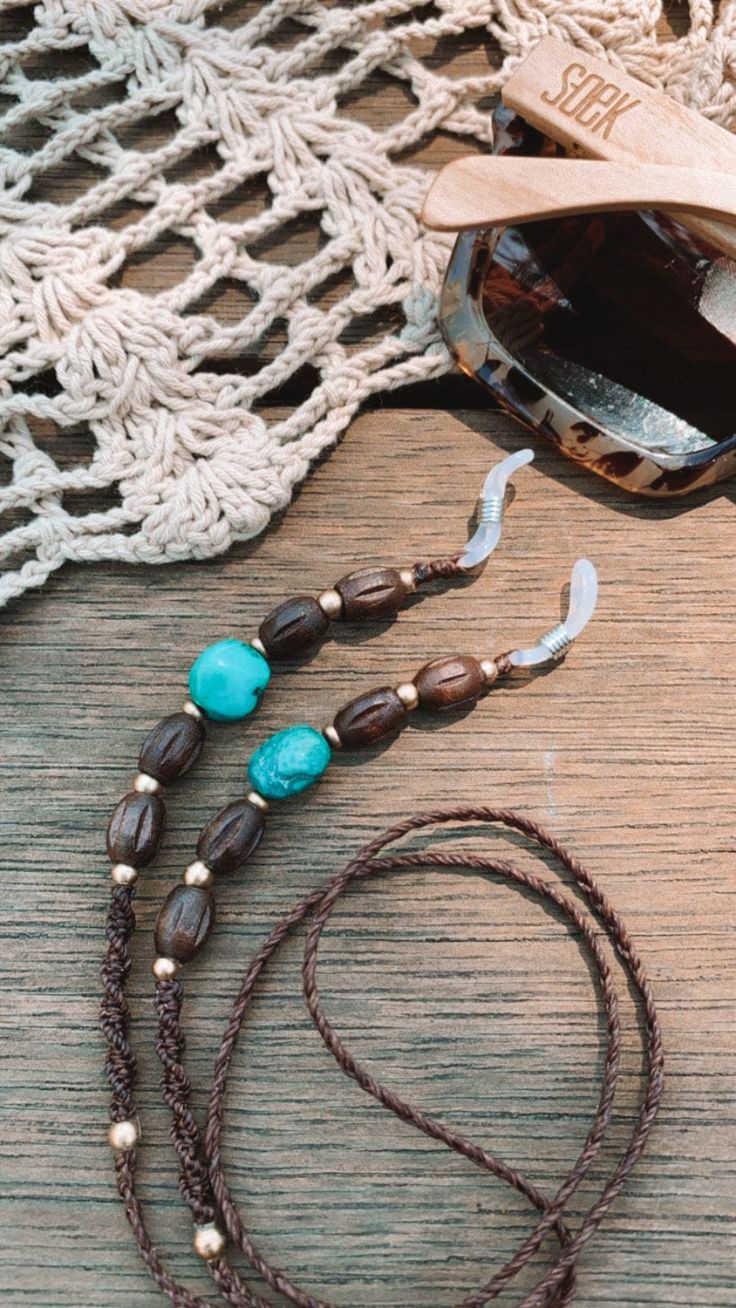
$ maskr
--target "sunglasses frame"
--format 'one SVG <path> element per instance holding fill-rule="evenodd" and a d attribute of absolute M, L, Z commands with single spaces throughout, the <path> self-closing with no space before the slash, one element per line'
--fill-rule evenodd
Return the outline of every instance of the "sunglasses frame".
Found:
<path fill-rule="evenodd" d="M 545 390 L 506 349 L 492 331 L 482 308 L 482 291 L 489 262 L 503 227 L 484 231 L 468 231 L 460 233 L 451 256 L 440 297 L 439 322 L 444 339 L 461 370 L 488 390 L 501 406 L 533 430 L 547 437 L 572 459 L 629 492 L 652 497 L 680 496 L 736 474 L 736 434 L 700 450 L 670 454 L 652 449 L 590 420 L 589 416 L 564 399 Z"/>

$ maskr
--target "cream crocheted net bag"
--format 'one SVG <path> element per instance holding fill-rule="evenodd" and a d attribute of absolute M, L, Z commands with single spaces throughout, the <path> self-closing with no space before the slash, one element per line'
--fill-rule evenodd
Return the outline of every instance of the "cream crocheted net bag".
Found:
<path fill-rule="evenodd" d="M 690 29 L 676 43 L 656 37 L 663 5 L 643 0 L 457 0 L 330 3 L 302 0 L 223 4 L 197 0 L 40 0 L 19 39 L 0 47 L 2 197 L 0 201 L 0 452 L 8 461 L 0 508 L 0 604 L 41 583 L 65 560 L 168 561 L 211 556 L 262 530 L 323 450 L 333 445 L 367 396 L 442 373 L 451 366 L 434 324 L 436 297 L 448 251 L 449 239 L 421 231 L 417 218 L 428 175 L 400 161 L 403 153 L 439 129 L 489 144 L 488 98 L 541 36 L 552 34 L 609 58 L 725 125 L 733 119 L 736 4 L 690 0 Z M 188 243 L 193 258 L 177 285 L 150 291 L 117 285 L 126 262 L 169 232 Z M 345 103 L 377 69 L 406 88 L 409 103 L 404 117 L 379 132 L 343 112 Z M 301 214 L 319 223 L 322 246 L 296 267 L 269 256 L 269 238 Z M 428 68 L 421 58 L 442 39 L 446 46 L 469 30 L 478 38 L 478 76 L 457 79 Z M 75 159 L 94 166 L 95 181 L 66 204 L 33 197 L 46 172 Z M 223 197 L 264 176 L 268 197 L 260 211 L 228 221 Z M 313 383 L 306 398 L 272 421 L 274 392 L 308 364 Z M 49 453 L 82 426 L 95 441 L 89 463 L 67 469 Z M 200 306 L 221 284 L 242 288 L 243 313 L 235 324 Z M 186 184 L 166 174 L 202 146 L 217 154 L 213 171 Z M 401 321 L 361 344 L 345 328 L 393 307 Z M 140 143 L 135 126 L 167 113 L 174 124 L 169 139 L 150 150 Z M 70 512 L 67 500 L 112 488 L 120 501 L 105 511 Z M 138 218 L 119 230 L 105 222 L 111 206 L 123 200 L 135 203 Z M 283 349 L 259 356 L 259 343 L 277 322 L 283 330 Z M 337 299 L 322 292 L 340 273 L 349 274 L 349 289 Z M 35 123 L 34 149 L 18 143 Z M 12 5 L 1 5 L 5 27 L 12 26 Z M 55 58 L 55 75 L 43 71 L 49 52 Z M 257 369 L 243 374 L 245 354 Z"/>

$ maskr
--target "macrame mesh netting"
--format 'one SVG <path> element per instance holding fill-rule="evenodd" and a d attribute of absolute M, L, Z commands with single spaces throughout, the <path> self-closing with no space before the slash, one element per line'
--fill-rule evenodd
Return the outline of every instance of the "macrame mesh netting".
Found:
<path fill-rule="evenodd" d="M 449 248 L 448 238 L 422 232 L 417 216 L 427 181 L 427 170 L 411 162 L 412 151 L 440 131 L 485 148 L 490 141 L 489 104 L 516 63 L 547 33 L 615 61 L 727 125 L 734 114 L 735 4 L 690 0 L 690 29 L 675 41 L 662 39 L 662 5 L 651 0 L 379 0 L 339 3 L 296 0 L 233 4 L 200 0 L 43 0 L 35 6 L 0 5 L 4 28 L 13 38 L 0 47 L 0 171 L 0 457 L 0 604 L 43 581 L 65 560 L 168 561 L 211 556 L 262 530 L 321 452 L 335 443 L 363 401 L 378 392 L 445 373 L 451 365 L 435 327 L 436 298 Z M 380 130 L 353 111 L 377 75 L 403 89 L 405 109 Z M 145 277 L 145 255 L 166 236 L 177 242 L 180 274 L 163 287 Z M 297 262 L 280 256 L 280 236 L 302 223 L 319 237 Z M 469 34 L 477 45 L 473 76 L 455 76 L 445 56 Z M 218 318 L 219 293 L 239 297 L 240 311 Z M 185 161 L 205 151 L 208 166 L 188 178 Z M 83 433 L 89 445 L 76 461 L 67 455 Z M 152 147 L 147 128 L 154 120 L 162 128 Z M 62 174 L 84 184 L 53 188 Z M 124 274 L 139 261 L 135 288 Z M 228 204 L 246 194 L 250 205 Z"/>

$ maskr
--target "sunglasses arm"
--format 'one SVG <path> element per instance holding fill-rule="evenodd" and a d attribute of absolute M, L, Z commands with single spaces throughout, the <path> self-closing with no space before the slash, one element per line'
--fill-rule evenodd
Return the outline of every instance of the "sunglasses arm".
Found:
<path fill-rule="evenodd" d="M 592 563 L 584 558 L 575 563 L 572 572 L 568 613 L 565 620 L 543 636 L 535 647 L 511 652 L 507 657 L 509 665 L 522 668 L 536 667 L 561 658 L 585 628 L 593 615 L 597 603 L 598 587 L 597 572 Z"/>
<path fill-rule="evenodd" d="M 426 195 L 421 218 L 427 228 L 444 231 L 460 231 L 595 212 L 649 209 L 694 214 L 732 224 L 712 239 L 727 255 L 736 256 L 736 174 L 706 169 L 643 162 L 489 155 L 464 157 L 451 162 L 440 171 Z"/>

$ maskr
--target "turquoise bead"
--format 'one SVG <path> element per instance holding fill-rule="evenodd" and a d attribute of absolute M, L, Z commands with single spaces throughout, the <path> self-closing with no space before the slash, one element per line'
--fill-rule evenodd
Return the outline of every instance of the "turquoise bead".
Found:
<path fill-rule="evenodd" d="M 282 799 L 301 792 L 320 778 L 331 760 L 332 752 L 329 744 L 323 735 L 308 725 L 295 725 L 287 728 L 268 738 L 253 754 L 248 765 L 248 778 L 252 787 L 265 798 Z"/>
<path fill-rule="evenodd" d="M 227 722 L 239 720 L 255 710 L 270 679 L 271 671 L 267 660 L 251 646 L 236 639 L 225 639 L 208 646 L 195 661 L 189 675 L 189 693 L 192 700 L 213 720 Z"/>

